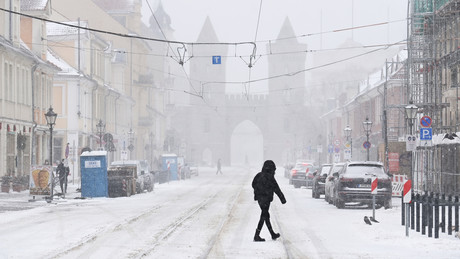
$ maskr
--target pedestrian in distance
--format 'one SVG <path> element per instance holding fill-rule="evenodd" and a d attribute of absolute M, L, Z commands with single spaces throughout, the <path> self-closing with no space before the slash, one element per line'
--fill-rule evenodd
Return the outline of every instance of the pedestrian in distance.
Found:
<path fill-rule="evenodd" d="M 62 159 L 57 168 L 57 172 L 59 177 L 60 186 L 61 190 L 61 193 L 64 194 L 66 193 L 67 185 L 67 176 L 69 172 L 67 169 L 67 168 L 69 168 L 64 165 L 65 159 Z"/>
<path fill-rule="evenodd" d="M 217 162 L 217 167 L 216 176 L 218 173 L 223 174 L 221 168 L 221 159 L 219 158 Z"/>
<path fill-rule="evenodd" d="M 272 226 L 270 221 L 270 217 L 269 210 L 270 204 L 273 200 L 273 194 L 276 193 L 280 200 L 282 204 L 285 204 L 286 202 L 284 195 L 280 189 L 278 183 L 274 177 L 276 169 L 275 163 L 271 159 L 264 162 L 262 169 L 254 178 L 252 182 L 252 186 L 254 190 L 254 200 L 258 201 L 261 211 L 260 219 L 259 220 L 254 237 L 254 241 L 258 242 L 260 241 L 264 241 L 266 240 L 260 237 L 260 232 L 262 228 L 264 223 L 267 227 L 270 233 L 273 240 L 275 240 L 280 237 L 280 234 L 273 231 Z"/>

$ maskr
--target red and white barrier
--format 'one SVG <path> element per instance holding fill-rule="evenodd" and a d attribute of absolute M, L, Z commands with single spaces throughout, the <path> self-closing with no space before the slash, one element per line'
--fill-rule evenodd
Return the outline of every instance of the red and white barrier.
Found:
<path fill-rule="evenodd" d="M 407 180 L 404 185 L 403 196 L 403 202 L 406 203 L 410 203 L 411 201 L 411 180 Z"/>
<path fill-rule="evenodd" d="M 392 182 L 392 196 L 397 196 L 401 197 L 403 193 L 404 184 L 407 179 L 407 176 L 403 175 L 393 175 Z"/>

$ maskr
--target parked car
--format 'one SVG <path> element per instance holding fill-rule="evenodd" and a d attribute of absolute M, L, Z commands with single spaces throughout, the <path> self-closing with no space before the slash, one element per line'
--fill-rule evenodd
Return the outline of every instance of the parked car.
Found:
<path fill-rule="evenodd" d="M 318 171 L 315 172 L 312 184 L 312 197 L 317 199 L 320 198 L 320 195 L 325 194 L 325 184 L 328 173 L 330 170 L 332 166 L 332 164 L 323 164 Z"/>
<path fill-rule="evenodd" d="M 383 206 L 387 209 L 391 207 L 392 185 L 390 176 L 386 174 L 382 163 L 378 162 L 371 162 L 368 161 L 364 162 L 347 162 L 339 173 L 334 173 L 338 178 L 336 182 L 335 193 L 335 205 L 339 208 L 344 208 L 346 202 L 358 202 L 369 205 L 372 205 L 373 196 L 371 193 L 371 182 L 373 177 L 376 177 L 378 182 L 377 189 L 377 194 L 375 194 L 375 199 L 376 205 Z"/>
<path fill-rule="evenodd" d="M 289 163 L 287 164 L 285 164 L 284 167 L 284 176 L 289 179 L 290 177 L 290 173 L 293 167 L 293 165 Z"/>
<path fill-rule="evenodd" d="M 191 177 L 193 175 L 198 176 L 199 174 L 199 168 L 196 164 L 192 163 L 188 163 L 189 168 Z"/>
<path fill-rule="evenodd" d="M 338 177 L 337 173 L 344 167 L 345 163 L 334 163 L 328 173 L 325 183 L 325 199 L 328 203 L 332 204 L 334 200 L 335 188 L 335 184 L 336 180 Z"/>
<path fill-rule="evenodd" d="M 314 166 L 312 166 L 308 171 L 307 169 L 306 176 L 306 187 L 308 188 L 312 188 L 313 184 L 313 180 L 316 172 L 318 171 L 318 167 Z"/>
<path fill-rule="evenodd" d="M 307 186 L 307 173 L 313 168 L 313 164 L 309 163 L 298 163 L 292 170 L 291 168 L 290 180 L 290 184 L 294 185 L 295 188 L 299 188 L 302 186 Z"/>

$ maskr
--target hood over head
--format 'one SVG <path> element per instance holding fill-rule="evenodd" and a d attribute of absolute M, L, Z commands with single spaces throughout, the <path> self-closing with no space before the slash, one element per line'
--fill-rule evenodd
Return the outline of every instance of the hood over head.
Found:
<path fill-rule="evenodd" d="M 262 172 L 270 172 L 274 173 L 276 169 L 276 167 L 275 163 L 271 160 L 266 160 L 264 163 L 262 168 Z"/>

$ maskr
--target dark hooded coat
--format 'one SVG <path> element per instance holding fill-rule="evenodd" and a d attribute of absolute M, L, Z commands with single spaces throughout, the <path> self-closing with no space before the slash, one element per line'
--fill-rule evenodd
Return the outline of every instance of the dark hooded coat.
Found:
<path fill-rule="evenodd" d="M 287 202 L 286 201 L 284 195 L 280 189 L 279 186 L 274 177 L 276 168 L 275 164 L 271 160 L 267 160 L 264 164 L 262 171 L 257 174 L 254 178 L 252 182 L 252 186 L 254 190 L 254 200 L 261 202 L 269 202 L 273 201 L 273 195 L 275 192 L 283 204 Z"/>

